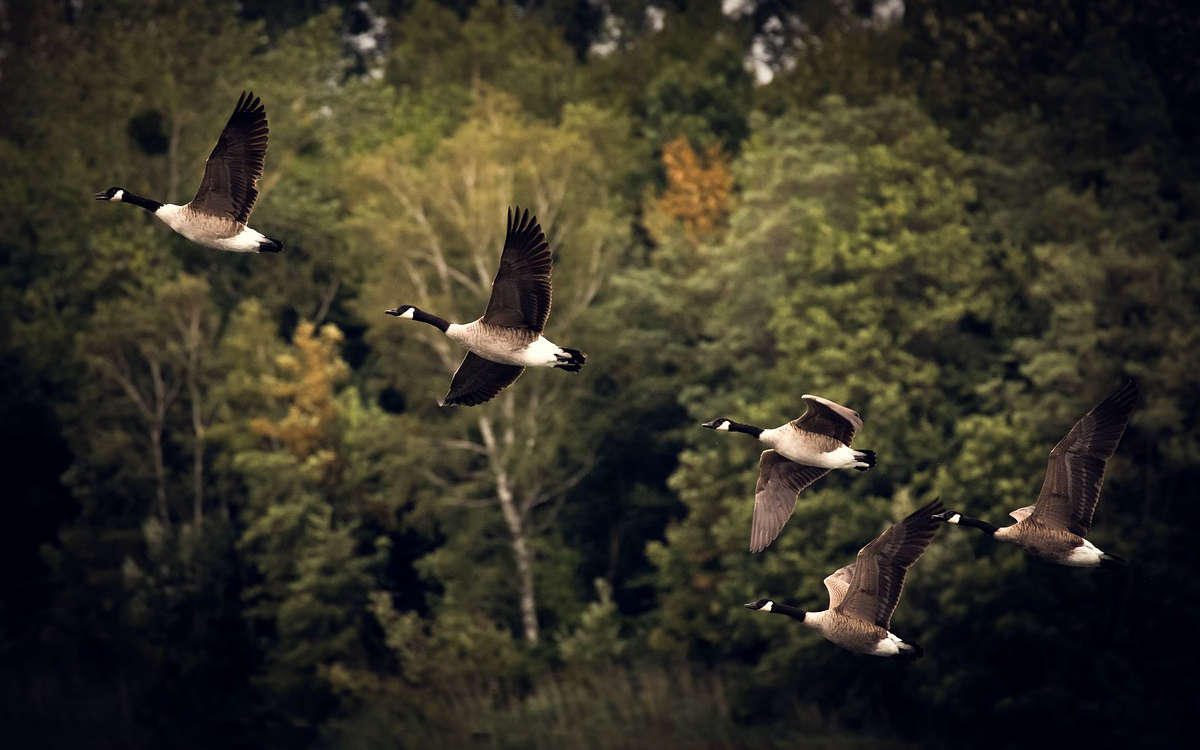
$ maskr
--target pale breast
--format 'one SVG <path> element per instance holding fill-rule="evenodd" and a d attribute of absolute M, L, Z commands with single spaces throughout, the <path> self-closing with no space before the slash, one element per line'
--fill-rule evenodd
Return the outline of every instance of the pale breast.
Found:
<path fill-rule="evenodd" d="M 888 639 L 888 631 L 870 622 L 843 615 L 835 610 L 827 610 L 822 612 L 807 614 L 805 620 L 806 624 L 813 619 L 812 626 L 816 629 L 828 640 L 848 650 L 859 653 L 876 655 L 880 642 Z M 815 619 L 812 615 L 819 615 Z"/>
<path fill-rule="evenodd" d="M 849 461 L 853 461 L 853 451 L 833 437 L 798 429 L 789 423 L 778 428 L 764 431 L 760 439 L 772 447 L 779 453 L 790 460 L 807 465 L 837 468 Z"/>
<path fill-rule="evenodd" d="M 452 324 L 446 331 L 447 337 L 457 341 L 479 356 L 494 362 L 517 365 L 528 365 L 526 351 L 531 343 L 541 338 L 538 333 L 521 329 L 490 325 L 480 319 L 467 324 Z"/>
<path fill-rule="evenodd" d="M 181 207 L 173 218 L 174 222 L 164 219 L 177 232 L 194 242 L 223 249 L 232 249 L 223 247 L 224 242 L 236 237 L 245 229 L 245 225 L 230 218 L 216 216 L 193 210 L 189 204 Z"/>

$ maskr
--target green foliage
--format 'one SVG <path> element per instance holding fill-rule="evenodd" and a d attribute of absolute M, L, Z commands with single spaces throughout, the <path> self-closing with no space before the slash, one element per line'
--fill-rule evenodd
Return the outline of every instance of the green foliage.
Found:
<path fill-rule="evenodd" d="M 553 33 L 537 15 L 519 13 L 519 7 L 489 0 L 477 3 L 462 23 L 450 9 L 429 0 L 418 0 L 395 28 L 396 40 L 389 65 L 389 78 L 399 87 L 429 98 L 437 109 L 461 112 L 468 109 L 473 91 L 485 84 L 514 96 L 529 113 L 543 117 L 556 116 L 566 102 L 577 95 L 579 72 L 573 53 L 561 37 Z"/>
<path fill-rule="evenodd" d="M 237 545 L 255 570 L 257 580 L 243 592 L 249 606 L 245 616 L 264 625 L 271 636 L 261 683 L 283 705 L 276 708 L 286 717 L 299 717 L 321 704 L 328 687 L 317 679 L 323 669 L 335 664 L 357 668 L 365 659 L 366 602 L 374 571 L 386 559 L 389 542 L 385 536 L 372 539 L 363 522 L 362 496 L 343 483 L 343 456 L 356 446 L 342 435 L 358 397 L 350 390 L 339 400 L 336 391 L 348 370 L 335 349 L 343 336 L 331 323 L 318 331 L 306 322 L 295 328 L 292 351 L 275 358 L 282 377 L 262 374 L 262 386 L 273 400 L 282 401 L 284 414 L 276 419 L 260 416 L 247 420 L 250 431 L 270 441 L 270 450 L 247 450 L 237 454 L 233 462 L 248 486 L 245 526 Z"/>
<path fill-rule="evenodd" d="M 594 583 L 597 599 L 586 607 L 581 614 L 578 626 L 558 644 L 560 654 L 565 663 L 586 667 L 602 667 L 607 663 L 619 659 L 627 653 L 628 642 L 621 638 L 622 623 L 619 612 L 612 598 L 612 585 L 599 577 Z"/>

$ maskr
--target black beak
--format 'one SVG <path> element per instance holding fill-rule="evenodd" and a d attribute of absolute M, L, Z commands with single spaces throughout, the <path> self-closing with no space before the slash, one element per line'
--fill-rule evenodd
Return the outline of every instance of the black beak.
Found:
<path fill-rule="evenodd" d="M 107 192 L 99 192 L 94 195 L 95 200 L 108 200 Z"/>
<path fill-rule="evenodd" d="M 715 419 L 705 423 L 700 424 L 701 427 L 715 430 L 721 420 L 719 419 Z"/>
<path fill-rule="evenodd" d="M 394 316 L 398 316 L 401 314 L 398 308 L 393 308 L 391 309 L 385 310 L 385 314 Z"/>
<path fill-rule="evenodd" d="M 758 610 L 758 602 L 751 602 L 743 605 L 745 609 L 754 610 Z"/>

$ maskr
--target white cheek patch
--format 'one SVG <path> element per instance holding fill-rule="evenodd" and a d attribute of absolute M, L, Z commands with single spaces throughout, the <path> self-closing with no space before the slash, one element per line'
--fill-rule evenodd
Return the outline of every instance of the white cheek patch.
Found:
<path fill-rule="evenodd" d="M 768 613 L 773 611 L 773 601 L 769 600 L 760 610 Z"/>
<path fill-rule="evenodd" d="M 415 308 L 410 307 L 403 313 L 398 317 L 408 319 L 414 319 L 415 312 Z"/>
<path fill-rule="evenodd" d="M 947 523 L 955 524 L 959 524 L 961 517 L 960 513 L 955 513 L 947 519 Z"/>
<path fill-rule="evenodd" d="M 730 421 L 724 421 L 716 427 L 716 430 L 721 431 L 729 431 L 730 427 Z"/>
<path fill-rule="evenodd" d="M 122 201 L 124 194 L 123 188 L 122 190 L 117 190 L 114 194 L 111 200 L 116 201 Z"/>

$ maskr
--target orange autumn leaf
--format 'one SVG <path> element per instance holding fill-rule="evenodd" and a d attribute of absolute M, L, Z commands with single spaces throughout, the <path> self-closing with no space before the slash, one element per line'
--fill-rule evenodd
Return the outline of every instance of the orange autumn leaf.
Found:
<path fill-rule="evenodd" d="M 725 225 L 728 214 L 733 181 L 726 158 L 717 145 L 709 145 L 702 158 L 692 147 L 686 137 L 681 136 L 664 145 L 662 158 L 667 178 L 667 188 L 658 201 L 660 210 L 684 224 L 690 239 L 697 240 Z"/>
<path fill-rule="evenodd" d="M 335 402 L 336 386 L 348 376 L 348 368 L 337 352 L 343 336 L 335 326 L 327 324 L 315 335 L 314 325 L 306 321 L 298 325 L 293 336 L 294 353 L 283 354 L 275 361 L 283 377 L 267 377 L 266 384 L 271 395 L 287 404 L 287 413 L 279 420 L 258 417 L 250 421 L 250 428 L 255 433 L 277 441 L 301 461 L 315 456 L 330 442 L 336 425 L 337 407 Z"/>

